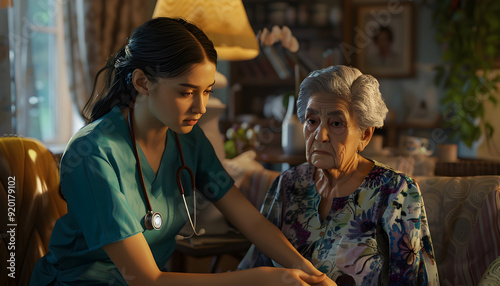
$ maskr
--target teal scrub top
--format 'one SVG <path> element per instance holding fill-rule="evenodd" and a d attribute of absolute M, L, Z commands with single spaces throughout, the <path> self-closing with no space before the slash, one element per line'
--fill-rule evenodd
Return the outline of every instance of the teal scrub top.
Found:
<path fill-rule="evenodd" d="M 67 201 L 68 212 L 55 223 L 49 246 L 49 253 L 38 262 L 33 272 L 31 285 L 46 285 L 52 283 L 75 281 L 83 284 L 87 281 L 101 281 L 107 284 L 112 281 L 116 284 L 125 283 L 118 270 L 102 248 L 104 245 L 119 241 L 142 232 L 150 247 L 158 267 L 163 270 L 166 263 L 175 249 L 175 236 L 188 220 L 184 204 L 176 180 L 176 173 L 181 164 L 180 155 L 173 131 L 168 130 L 165 149 L 157 175 L 152 169 L 138 143 L 137 145 L 146 187 L 153 211 L 161 213 L 163 220 L 163 224 L 160 230 L 147 230 L 144 225 L 144 217 L 147 211 L 147 205 L 143 194 L 127 121 L 117 106 L 107 114 L 98 120 L 84 127 L 72 137 L 62 158 L 60 178 L 62 191 Z M 196 125 L 189 134 L 179 134 L 186 165 L 194 172 L 197 191 L 213 202 L 221 198 L 233 186 L 234 181 L 224 169 L 201 128 Z M 187 202 L 192 214 L 193 197 L 190 178 L 187 171 L 182 171 L 181 176 Z"/>

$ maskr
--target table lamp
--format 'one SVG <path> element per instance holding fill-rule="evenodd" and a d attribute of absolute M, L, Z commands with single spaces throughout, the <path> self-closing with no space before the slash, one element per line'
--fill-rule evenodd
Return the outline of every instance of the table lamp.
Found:
<path fill-rule="evenodd" d="M 212 41 L 218 54 L 219 60 L 249 60 L 255 58 L 260 52 L 258 41 L 256 36 L 249 22 L 245 9 L 241 0 L 158 0 L 153 13 L 153 18 L 160 17 L 176 17 L 183 18 L 195 24 L 203 30 Z M 225 157 L 224 143 L 219 128 L 219 118 L 226 108 L 226 105 L 221 102 L 218 98 L 211 96 L 207 105 L 207 111 L 198 123 L 213 146 L 219 159 L 223 160 Z M 223 74 L 216 72 L 216 83 L 213 89 L 224 88 L 227 84 L 227 79 Z"/>
<path fill-rule="evenodd" d="M 247 60 L 255 58 L 260 52 L 258 42 L 254 32 L 249 22 L 245 9 L 241 0 L 158 0 L 153 14 L 153 18 L 160 17 L 180 17 L 194 23 L 202 29 L 212 41 L 218 53 L 219 59 L 224 60 Z"/>

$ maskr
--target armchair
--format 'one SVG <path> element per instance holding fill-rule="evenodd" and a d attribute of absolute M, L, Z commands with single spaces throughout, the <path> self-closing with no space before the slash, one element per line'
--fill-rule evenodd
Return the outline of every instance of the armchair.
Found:
<path fill-rule="evenodd" d="M 415 177 L 423 196 L 436 257 L 441 285 L 478 285 L 482 278 L 481 285 L 496 285 L 500 279 L 500 262 L 498 258 L 500 254 L 500 176 L 473 176 L 469 177 Z M 487 281 L 498 281 L 491 284 Z M 486 270 L 491 264 L 491 269 Z M 496 258 L 496 266 L 493 264 Z"/>
<path fill-rule="evenodd" d="M 0 138 L 0 205 L 4 211 L 0 217 L 0 231 L 2 238 L 0 242 L 0 259 L 2 263 L 9 260 L 7 267 L 14 267 L 9 269 L 3 266 L 0 272 L 0 281 L 4 281 L 6 285 L 28 285 L 33 267 L 40 258 L 47 253 L 52 230 L 57 219 L 67 212 L 66 204 L 59 192 L 59 170 L 53 155 L 38 141 L 34 139 L 14 137 Z M 9 213 L 14 213 L 11 221 Z"/>

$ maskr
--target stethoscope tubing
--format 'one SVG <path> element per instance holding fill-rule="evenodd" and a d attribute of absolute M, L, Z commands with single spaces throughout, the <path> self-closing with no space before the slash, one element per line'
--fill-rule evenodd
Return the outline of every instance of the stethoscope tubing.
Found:
<path fill-rule="evenodd" d="M 173 132 L 178 148 L 181 161 L 181 165 L 177 171 L 176 175 L 176 179 L 185 207 L 189 222 L 192 228 L 193 232 L 190 236 L 184 238 L 189 238 L 195 235 L 199 236 L 205 232 L 201 230 L 199 233 L 196 230 L 197 219 L 196 208 L 196 200 L 195 181 L 194 174 L 190 168 L 186 164 L 184 158 L 182 149 L 178 135 L 176 132 Z M 133 125 L 133 119 L 134 103 L 133 101 L 129 108 L 128 113 L 128 121 L 131 138 L 132 143 L 134 151 L 134 155 L 136 158 L 138 171 L 139 171 L 141 187 L 145 200 L 146 200 L 147 212 L 146 217 L 149 214 L 157 214 L 153 212 L 145 184 L 143 173 L 137 147 Z M 181 180 L 181 174 L 182 170 L 186 170 L 189 174 L 191 180 L 191 184 L 193 192 L 194 220 L 191 217 L 188 206 L 186 201 L 185 194 Z M 149 229 L 153 229 L 147 226 L 145 226 Z M 161 220 L 161 215 L 158 214 Z M 160 228 L 153 228 L 158 229 Z"/>

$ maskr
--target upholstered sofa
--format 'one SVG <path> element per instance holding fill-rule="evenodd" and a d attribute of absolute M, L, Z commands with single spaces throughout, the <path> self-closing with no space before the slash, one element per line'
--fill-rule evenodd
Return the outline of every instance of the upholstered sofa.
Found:
<path fill-rule="evenodd" d="M 500 285 L 500 176 L 474 176 L 470 177 L 415 177 L 419 185 L 424 199 L 440 277 L 441 285 Z"/>
<path fill-rule="evenodd" d="M 445 286 L 476 285 L 500 285 L 500 176 L 445 177 L 426 176 L 415 178 L 420 187 L 423 196 L 435 252 L 441 284 Z M 238 182 L 243 193 L 258 207 L 262 202 L 266 191 L 279 172 L 261 169 L 246 172 Z"/>

